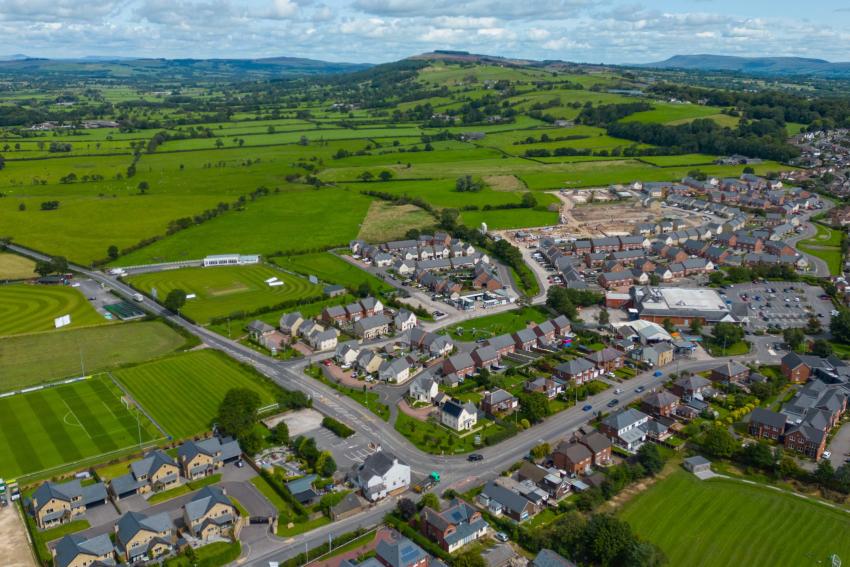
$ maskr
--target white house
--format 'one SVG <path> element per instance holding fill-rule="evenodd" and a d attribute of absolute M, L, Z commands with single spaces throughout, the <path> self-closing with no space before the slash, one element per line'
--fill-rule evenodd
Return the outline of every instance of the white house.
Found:
<path fill-rule="evenodd" d="M 335 357 L 336 361 L 343 367 L 350 367 L 356 361 L 360 351 L 350 344 L 348 343 L 343 343 L 336 346 Z"/>
<path fill-rule="evenodd" d="M 317 332 L 308 337 L 308 342 L 314 351 L 325 351 L 335 349 L 338 341 L 338 330 L 331 328 L 329 329 Z"/>
<path fill-rule="evenodd" d="M 416 315 L 410 311 L 401 308 L 397 313 L 393 321 L 396 332 L 402 332 L 407 331 L 415 327 L 418 321 Z"/>
<path fill-rule="evenodd" d="M 417 375 L 411 383 L 409 387 L 409 394 L 410 398 L 416 401 L 431 403 L 438 394 L 438 385 L 430 371 L 425 371 Z"/>
<path fill-rule="evenodd" d="M 355 485 L 359 487 L 366 499 L 373 502 L 383 498 L 396 491 L 406 490 L 410 484 L 411 472 L 409 466 L 400 461 L 393 454 L 379 450 L 366 458 L 357 469 L 352 480 Z"/>
<path fill-rule="evenodd" d="M 441 409 L 441 423 L 445 426 L 455 431 L 460 431 L 473 429 L 477 423 L 478 412 L 476 407 L 471 402 L 462 403 L 453 399 L 446 402 Z"/>
<path fill-rule="evenodd" d="M 379 379 L 391 383 L 403 383 L 410 377 L 410 367 L 407 361 L 403 358 L 396 358 L 398 359 L 386 360 L 381 364 L 378 370 Z"/>

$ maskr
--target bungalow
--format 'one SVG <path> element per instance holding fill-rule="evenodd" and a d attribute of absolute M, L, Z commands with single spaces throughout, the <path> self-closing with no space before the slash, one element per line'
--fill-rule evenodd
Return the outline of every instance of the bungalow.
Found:
<path fill-rule="evenodd" d="M 222 488 L 212 485 L 200 489 L 183 508 L 183 518 L 185 526 L 191 535 L 204 541 L 208 541 L 213 538 L 230 537 L 237 538 L 241 524 L 239 520 L 239 512 Z"/>
<path fill-rule="evenodd" d="M 502 389 L 497 389 L 493 391 L 485 391 L 480 403 L 482 411 L 490 415 L 494 415 L 498 413 L 504 413 L 512 411 L 518 407 L 519 403 L 518 399 L 508 392 Z"/>
<path fill-rule="evenodd" d="M 305 506 L 311 505 L 318 495 L 314 489 L 313 484 L 318 477 L 316 474 L 311 474 L 286 482 L 285 485 L 290 494 L 301 504 Z"/>
<path fill-rule="evenodd" d="M 544 394 L 547 398 L 551 400 L 564 391 L 563 384 L 548 378 L 540 377 L 536 379 L 527 381 L 524 386 L 525 391 Z"/>
<path fill-rule="evenodd" d="M 168 512 L 162 512 L 151 515 L 147 515 L 132 511 L 126 513 L 120 518 L 115 526 L 115 533 L 116 547 L 122 558 L 122 562 L 134 564 L 138 561 L 154 560 L 172 553 L 176 548 L 176 535 L 174 525 Z"/>
<path fill-rule="evenodd" d="M 711 370 L 710 380 L 717 382 L 741 383 L 745 381 L 749 375 L 750 371 L 747 367 L 733 360 L 731 360 Z"/>
<path fill-rule="evenodd" d="M 449 399 L 441 408 L 441 423 L 448 428 L 454 431 L 458 431 L 471 430 L 476 426 L 478 417 L 478 412 L 474 405 L 470 402 L 463 403 L 453 399 Z"/>
<path fill-rule="evenodd" d="M 355 322 L 353 330 L 355 335 L 365 340 L 370 340 L 388 334 L 390 327 L 390 320 L 381 313 L 376 315 L 368 316 Z"/>
<path fill-rule="evenodd" d="M 237 460 L 241 455 L 241 449 L 236 439 L 211 437 L 200 441 L 188 440 L 178 447 L 178 462 L 183 472 L 183 476 L 190 480 L 194 480 L 211 475 L 226 463 Z"/>
<path fill-rule="evenodd" d="M 772 439 L 777 441 L 784 435 L 787 419 L 787 415 L 758 407 L 751 412 L 749 419 L 748 430 L 750 435 L 760 438 Z"/>
<path fill-rule="evenodd" d="M 438 393 L 438 385 L 430 371 L 426 370 L 415 377 L 409 387 L 409 396 L 412 400 L 429 403 L 433 402 Z"/>
<path fill-rule="evenodd" d="M 565 362 L 555 367 L 554 372 L 556 377 L 566 381 L 571 381 L 578 385 L 584 384 L 597 376 L 599 372 L 591 362 L 583 358 L 576 358 Z"/>
<path fill-rule="evenodd" d="M 643 398 L 641 402 L 641 408 L 648 413 L 657 417 L 669 417 L 674 415 L 675 411 L 679 404 L 679 397 L 665 390 L 656 393 L 652 393 Z"/>
<path fill-rule="evenodd" d="M 86 538 L 80 534 L 65 535 L 52 549 L 53 563 L 55 567 L 82 567 L 89 566 L 104 567 L 116 565 L 114 554 L 114 545 L 107 533 Z M 11 561 L 15 558 L 9 557 L 7 559 Z"/>
<path fill-rule="evenodd" d="M 523 496 L 493 481 L 489 481 L 476 498 L 479 505 L 495 516 L 500 516 L 504 515 L 516 522 L 525 521 L 537 513 L 537 506 Z"/>
<path fill-rule="evenodd" d="M 476 367 L 473 358 L 467 353 L 459 353 L 450 357 L 443 361 L 442 368 L 444 374 L 456 374 L 459 378 L 464 378 L 473 374 Z"/>
<path fill-rule="evenodd" d="M 451 553 L 474 541 L 486 535 L 489 525 L 483 518 L 480 512 L 463 500 L 454 498 L 445 509 L 438 511 L 426 506 L 420 513 L 420 523 L 423 534 L 438 545 L 445 551 Z"/>
<path fill-rule="evenodd" d="M 561 442 L 556 448 L 552 455 L 553 462 L 555 466 L 573 475 L 583 474 L 589 471 L 593 461 L 593 453 L 585 445 L 575 442 Z"/>

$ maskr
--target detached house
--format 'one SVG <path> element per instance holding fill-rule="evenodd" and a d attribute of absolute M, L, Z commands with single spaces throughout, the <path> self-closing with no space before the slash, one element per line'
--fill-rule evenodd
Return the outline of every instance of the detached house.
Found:
<path fill-rule="evenodd" d="M 63 483 L 45 482 L 34 491 L 29 502 L 29 507 L 39 528 L 44 529 L 54 527 L 77 519 L 84 515 L 89 507 L 105 503 L 107 499 L 107 492 L 104 483 L 82 486 L 80 480 L 76 479 Z"/>
<path fill-rule="evenodd" d="M 537 506 L 523 496 L 493 481 L 489 481 L 481 492 L 477 497 L 478 504 L 492 514 L 496 516 L 504 515 L 517 522 L 525 521 L 537 513 Z"/>
<path fill-rule="evenodd" d="M 608 372 L 622 367 L 625 359 L 624 353 L 610 347 L 607 347 L 599 351 L 586 355 L 586 358 L 594 364 L 600 371 Z"/>
<path fill-rule="evenodd" d="M 200 489 L 183 508 L 183 517 L 186 529 L 195 537 L 208 542 L 211 538 L 230 537 L 236 538 L 241 527 L 238 511 L 222 488 L 212 485 Z"/>
<path fill-rule="evenodd" d="M 410 375 L 410 366 L 406 359 L 402 358 L 387 360 L 380 365 L 378 371 L 378 376 L 380 380 L 390 383 L 401 383 L 407 380 Z"/>
<path fill-rule="evenodd" d="M 498 413 L 504 413 L 512 411 L 518 407 L 519 403 L 517 398 L 508 392 L 502 389 L 497 389 L 493 391 L 485 391 L 481 401 L 481 410 L 490 415 L 494 415 Z"/>
<path fill-rule="evenodd" d="M 736 383 L 741 383 L 746 380 L 750 373 L 749 368 L 733 360 L 731 360 L 720 366 L 715 368 L 711 371 L 710 378 L 712 381 Z"/>
<path fill-rule="evenodd" d="M 371 502 L 381 499 L 394 492 L 407 489 L 410 484 L 410 467 L 399 460 L 393 455 L 385 451 L 379 450 L 366 458 L 353 474 L 352 482 L 362 491 L 364 497 Z"/>
<path fill-rule="evenodd" d="M 583 474 L 589 470 L 593 461 L 593 453 L 585 445 L 575 442 L 567 442 L 565 441 L 560 443 L 552 454 L 552 458 L 556 467 L 566 471 L 572 475 Z"/>
<path fill-rule="evenodd" d="M 415 314 L 405 309 L 402 309 L 398 311 L 393 320 L 394 327 L 397 333 L 407 331 L 413 328 L 417 325 L 417 318 Z"/>
<path fill-rule="evenodd" d="M 438 385 L 430 371 L 426 370 L 414 378 L 409 387 L 409 397 L 415 401 L 432 403 L 438 393 Z"/>
<path fill-rule="evenodd" d="M 463 403 L 454 399 L 450 399 L 444 403 L 440 410 L 441 418 L 441 423 L 445 426 L 454 431 L 461 431 L 474 429 L 477 423 L 478 412 L 474 405 L 470 402 Z"/>
<path fill-rule="evenodd" d="M 150 516 L 137 512 L 130 511 L 121 517 L 115 527 L 116 541 L 116 546 L 124 561 L 132 564 L 144 558 L 152 560 L 172 553 L 176 547 L 176 538 L 174 526 L 168 512 L 161 512 Z"/>
<path fill-rule="evenodd" d="M 168 489 L 176 486 L 179 482 L 180 469 L 175 460 L 160 450 L 156 450 L 147 454 L 141 459 L 130 464 L 130 472 L 115 478 L 110 482 L 110 491 L 116 500 L 134 494 Z"/>
<path fill-rule="evenodd" d="M 114 554 L 114 546 L 108 534 L 102 534 L 88 538 L 78 534 L 73 534 L 62 537 L 52 549 L 54 567 L 85 567 L 89 566 L 104 567 L 116 565 Z M 13 560 L 10 556 L 7 560 Z"/>
<path fill-rule="evenodd" d="M 222 440 L 217 437 L 212 437 L 201 441 L 195 441 L 191 440 L 184 443 L 178 448 L 178 460 L 184 476 L 189 480 L 193 480 L 211 475 L 226 463 L 237 460 L 241 455 L 241 449 L 237 441 L 230 438 L 226 438 Z"/>
<path fill-rule="evenodd" d="M 544 394 L 550 400 L 555 398 L 556 396 L 564 391 L 563 384 L 551 379 L 540 377 L 536 379 L 527 381 L 524 386 L 525 391 Z"/>
<path fill-rule="evenodd" d="M 641 405 L 643 409 L 652 415 L 662 417 L 669 417 L 675 414 L 675 411 L 679 404 L 679 398 L 666 390 L 655 393 L 652 393 L 643 398 Z"/>
<path fill-rule="evenodd" d="M 630 408 L 620 412 L 610 415 L 603 420 L 600 425 L 600 431 L 604 434 L 614 443 L 630 451 L 636 451 L 643 443 L 647 436 L 647 432 L 645 426 L 650 421 L 650 417 L 642 412 Z"/>
<path fill-rule="evenodd" d="M 420 514 L 421 529 L 424 535 L 436 543 L 445 551 L 452 553 L 469 543 L 473 542 L 486 535 L 488 524 L 483 518 L 481 513 L 463 500 L 455 498 L 449 503 L 448 507 L 441 511 L 436 511 L 428 507 L 424 508 Z"/>

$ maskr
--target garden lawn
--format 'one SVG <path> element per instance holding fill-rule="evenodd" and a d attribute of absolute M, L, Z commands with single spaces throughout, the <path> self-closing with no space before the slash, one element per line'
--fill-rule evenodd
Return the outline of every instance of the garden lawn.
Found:
<path fill-rule="evenodd" d="M 10 280 L 31 278 L 36 276 L 34 270 L 35 264 L 32 260 L 14 254 L 6 253 L 0 253 L 0 280 Z"/>
<path fill-rule="evenodd" d="M 54 319 L 66 315 L 71 315 L 71 327 L 89 326 L 107 323 L 106 319 L 96 311 L 82 294 L 75 288 L 59 285 L 55 286 L 22 284 L 0 285 L 0 336 L 54 330 Z"/>
<path fill-rule="evenodd" d="M 534 307 L 526 307 L 521 309 L 513 310 L 463 321 L 449 328 L 449 334 L 453 339 L 461 341 L 471 341 L 482 338 L 487 338 L 520 330 L 527 327 L 530 322 L 539 323 L 551 318 L 545 310 Z"/>
<path fill-rule="evenodd" d="M 195 294 L 195 298 L 187 300 L 181 312 L 201 323 L 206 323 L 212 318 L 245 313 L 286 302 L 321 297 L 322 287 L 311 283 L 305 278 L 295 276 L 265 265 L 227 266 L 200 268 L 188 268 L 146 273 L 128 277 L 127 281 L 150 295 L 155 288 L 160 301 L 164 301 L 169 292 L 180 288 L 188 294 Z M 285 283 L 281 286 L 271 286 L 265 282 L 273 277 Z"/>
<path fill-rule="evenodd" d="M 134 448 L 162 436 L 144 416 L 140 414 L 141 428 L 137 423 L 135 411 L 128 410 L 121 400 L 122 393 L 107 377 L 103 376 L 71 384 L 0 398 L 0 475 L 7 478 L 54 470 L 73 463 L 79 463 L 103 455 L 117 456 L 120 451 Z"/>
<path fill-rule="evenodd" d="M 208 430 L 227 391 L 232 388 L 247 388 L 255 391 L 259 394 L 264 405 L 274 403 L 277 387 L 217 351 L 203 350 L 175 356 L 115 372 L 114 376 L 129 389 L 133 396 L 167 432 L 177 439 L 188 437 Z"/>
<path fill-rule="evenodd" d="M 744 484 L 738 481 L 719 479 L 701 481 L 685 471 L 678 471 L 637 496 L 623 507 L 619 515 L 629 523 L 640 536 L 660 546 L 669 558 L 669 565 L 686 565 L 690 567 L 724 567 L 728 566 L 767 567 L 828 564 L 828 557 L 834 553 L 843 558 L 850 556 L 850 539 L 846 535 L 850 529 L 850 514 L 810 501 L 763 487 Z"/>
<path fill-rule="evenodd" d="M 0 392 L 73 376 L 100 371 L 118 366 L 145 361 L 173 352 L 187 344 L 187 340 L 172 328 L 162 322 L 136 322 L 9 337 L 0 339 Z"/>
<path fill-rule="evenodd" d="M 421 421 L 409 416 L 403 412 L 399 412 L 395 424 L 395 429 L 421 450 L 433 454 L 453 454 L 470 452 L 485 445 L 487 438 L 501 432 L 504 428 L 485 419 L 479 419 L 478 425 L 490 425 L 474 433 L 467 434 L 463 437 L 436 423 L 428 421 Z M 473 443 L 477 434 L 481 436 L 481 445 L 477 446 Z"/>
<path fill-rule="evenodd" d="M 368 283 L 374 291 L 388 291 L 393 288 L 376 277 L 362 269 L 331 253 L 325 252 L 275 257 L 271 261 L 285 269 L 290 270 L 306 275 L 313 275 L 324 282 L 342 285 L 350 289 L 354 290 L 364 282 Z"/>

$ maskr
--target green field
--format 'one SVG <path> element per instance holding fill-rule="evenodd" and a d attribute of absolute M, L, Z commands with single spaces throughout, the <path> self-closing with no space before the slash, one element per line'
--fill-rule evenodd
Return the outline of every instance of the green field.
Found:
<path fill-rule="evenodd" d="M 310 283 L 307 279 L 291 275 L 265 265 L 227 266 L 201 268 L 187 268 L 135 275 L 127 278 L 129 283 L 149 294 L 156 288 L 159 301 L 164 301 L 169 292 L 175 289 L 182 289 L 188 294 L 195 294 L 196 298 L 187 300 L 180 312 L 203 324 L 214 318 L 241 312 L 250 312 L 259 308 L 275 305 L 288 301 L 319 297 L 323 294 L 321 287 Z M 275 277 L 284 282 L 284 286 L 270 287 L 265 280 Z"/>
<path fill-rule="evenodd" d="M 147 360 L 175 351 L 186 344 L 186 339 L 170 327 L 160 322 L 136 322 L 18 336 L 0 339 L 0 392 L 67 377 L 80 375 L 84 372 L 89 373 Z"/>
<path fill-rule="evenodd" d="M 625 505 L 620 514 L 640 536 L 660 546 L 668 557 L 670 566 L 709 567 L 746 566 L 751 567 L 795 567 L 829 565 L 828 558 L 833 552 L 844 558 L 850 556 L 850 539 L 846 535 L 850 529 L 850 513 L 763 487 L 744 484 L 738 481 L 717 479 L 702 482 L 685 471 L 678 471 L 639 495 Z"/>
<path fill-rule="evenodd" d="M 72 315 L 70 328 L 102 324 L 108 321 L 96 311 L 82 294 L 75 288 L 59 285 L 53 286 L 22 284 L 0 285 L 0 336 L 46 331 L 54 329 L 54 319 L 64 315 Z"/>
<path fill-rule="evenodd" d="M 32 278 L 36 276 L 34 270 L 35 264 L 32 260 L 14 254 L 6 253 L 0 253 L 0 281 L 5 280 L 11 280 Z"/>
<path fill-rule="evenodd" d="M 136 415 L 122 404 L 120 390 L 105 377 L 97 377 L 81 382 L 0 398 L 0 474 L 7 478 L 40 472 L 138 446 L 140 442 L 145 443 L 160 437 L 158 431 L 141 415 L 141 429 L 137 423 Z"/>
<path fill-rule="evenodd" d="M 843 257 L 841 251 L 841 243 L 843 236 L 842 232 L 818 223 L 813 223 L 817 230 L 816 235 L 810 239 L 800 241 L 797 246 L 798 249 L 812 255 L 822 259 L 827 263 L 831 275 L 837 275 L 841 274 Z"/>
<path fill-rule="evenodd" d="M 344 260 L 331 253 L 315 253 L 309 254 L 276 257 L 271 260 L 284 269 L 291 270 L 306 275 L 313 275 L 324 282 L 341 285 L 353 290 L 363 283 L 367 283 L 376 291 L 390 291 L 392 287 L 371 274 Z"/>
<path fill-rule="evenodd" d="M 216 351 L 203 350 L 179 355 L 114 372 L 115 378 L 129 389 L 133 396 L 171 436 L 177 439 L 188 437 L 208 430 L 227 391 L 232 388 L 248 388 L 260 393 L 264 405 L 275 402 L 275 387 Z"/>
<path fill-rule="evenodd" d="M 448 328 L 448 333 L 453 339 L 461 341 L 471 341 L 517 331 L 527 327 L 531 322 L 540 323 L 552 317 L 545 310 L 535 307 L 526 307 L 521 309 L 509 311 L 462 321 Z"/>

